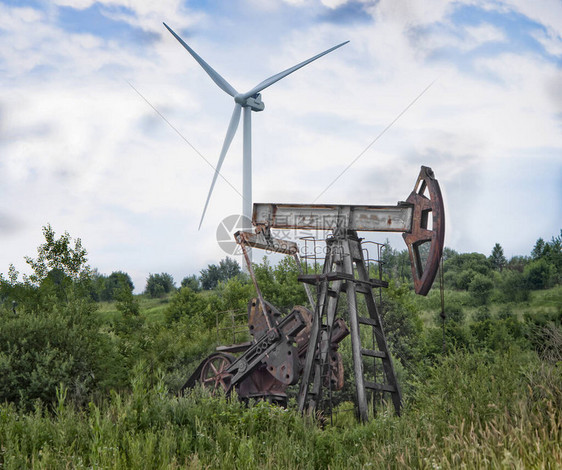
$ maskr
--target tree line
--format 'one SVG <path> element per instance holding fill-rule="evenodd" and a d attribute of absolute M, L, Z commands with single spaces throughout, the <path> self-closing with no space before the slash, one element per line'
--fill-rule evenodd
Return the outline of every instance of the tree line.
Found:
<path fill-rule="evenodd" d="M 445 248 L 443 254 L 443 270 L 444 288 L 470 292 L 478 304 L 486 306 L 491 300 L 503 302 L 528 300 L 531 291 L 549 288 L 562 283 L 562 231 L 548 242 L 539 237 L 528 256 L 514 256 L 508 261 L 499 242 L 494 245 L 489 256 L 479 253 L 459 253 L 449 248 Z M 408 250 L 395 250 L 387 243 L 382 250 L 381 267 L 384 275 L 399 282 L 412 283 L 411 270 Z"/>
<path fill-rule="evenodd" d="M 111 390 L 124 390 L 130 387 L 131 373 L 140 362 L 153 373 L 160 370 L 170 390 L 178 389 L 200 360 L 213 349 L 217 341 L 234 342 L 229 336 L 217 337 L 217 327 L 231 325 L 233 321 L 227 312 L 243 313 L 237 321 L 243 331 L 246 325 L 244 314 L 249 300 L 256 295 L 253 285 L 234 260 L 227 258 L 202 270 L 199 276 L 186 276 L 177 289 L 169 273 L 151 274 L 146 281 L 145 296 L 163 299 L 157 318 L 142 312 L 140 296 L 133 295 L 133 284 L 127 273 L 116 271 L 105 277 L 87 264 L 87 253 L 78 238 L 73 240 L 67 232 L 57 238 L 51 226 L 43 228 L 45 242 L 37 249 L 37 256 L 25 258 L 33 273 L 22 278 L 12 264 L 6 277 L 0 274 L 0 377 L 0 402 L 7 401 L 31 408 L 37 398 L 45 403 L 55 402 L 57 385 L 64 384 L 72 401 L 82 404 L 107 394 Z M 561 324 L 562 310 L 542 315 L 514 315 L 515 305 L 525 305 L 531 293 L 561 284 L 561 235 L 548 242 L 538 240 L 528 257 L 515 257 L 507 261 L 499 244 L 495 244 L 489 257 L 478 253 L 459 253 L 445 248 L 444 257 L 445 311 L 447 319 L 444 331 L 441 326 L 438 289 L 434 288 L 426 299 L 413 295 L 408 253 L 386 246 L 382 253 L 382 272 L 390 287 L 382 292 L 382 315 L 390 348 L 402 366 L 412 373 L 429 358 L 437 356 L 442 349 L 443 333 L 449 347 L 470 350 L 481 348 L 501 349 L 506 344 L 524 343 L 529 347 L 539 347 L 542 336 L 535 333 L 549 323 Z M 307 305 L 308 300 L 298 280 L 299 270 L 294 260 L 289 256 L 273 266 L 265 259 L 253 267 L 264 298 L 286 312 L 295 305 Z M 421 318 L 427 310 L 433 312 L 434 320 L 430 326 Z M 109 314 L 100 301 L 111 301 L 117 312 Z M 503 306 L 491 311 L 490 304 Z"/>

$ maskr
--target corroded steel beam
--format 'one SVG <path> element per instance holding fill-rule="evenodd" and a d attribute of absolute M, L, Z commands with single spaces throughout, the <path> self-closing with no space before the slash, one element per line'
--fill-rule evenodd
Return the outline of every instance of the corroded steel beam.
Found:
<path fill-rule="evenodd" d="M 298 251 L 298 247 L 296 243 L 289 240 L 284 240 L 271 237 L 266 237 L 263 232 L 256 233 L 239 231 L 234 234 L 235 238 L 239 244 L 244 244 L 251 247 L 273 252 L 290 255 L 295 255 Z"/>
<path fill-rule="evenodd" d="M 400 203 L 394 206 L 336 205 L 279 204 L 267 204 L 255 203 L 252 222 L 255 227 L 263 226 L 279 229 L 324 230 L 333 230 L 337 228 L 345 230 L 388 232 L 409 232 L 412 224 L 413 205 L 408 203 Z"/>

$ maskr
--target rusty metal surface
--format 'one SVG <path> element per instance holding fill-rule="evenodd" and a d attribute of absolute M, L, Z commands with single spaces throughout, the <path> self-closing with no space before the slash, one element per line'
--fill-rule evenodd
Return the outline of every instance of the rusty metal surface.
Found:
<path fill-rule="evenodd" d="M 254 338 L 252 346 L 248 349 L 229 366 L 228 371 L 232 376 L 231 385 L 236 385 L 250 375 L 261 364 L 265 365 L 269 374 L 281 383 L 288 385 L 295 383 L 298 379 L 300 371 L 300 364 L 295 343 L 295 339 L 298 334 L 306 325 L 298 309 L 294 309 L 291 313 L 282 317 L 274 307 L 265 301 L 266 311 L 264 311 L 258 299 L 253 299 L 249 302 L 248 313 L 248 321 L 250 332 Z M 268 317 L 273 320 L 275 326 L 270 329 L 268 325 Z"/>
<path fill-rule="evenodd" d="M 422 166 L 413 191 L 406 201 L 414 206 L 411 232 L 402 234 L 409 251 L 414 282 L 415 293 L 422 295 L 427 295 L 436 276 L 444 245 L 445 225 L 444 205 L 439 185 L 431 168 Z M 422 253 L 422 248 L 426 244 L 430 244 L 427 253 Z"/>
<path fill-rule="evenodd" d="M 181 390 L 194 386 L 197 381 L 212 391 L 221 390 L 228 393 L 235 388 L 242 399 L 256 398 L 285 403 L 287 387 L 301 381 L 298 397 L 299 409 L 314 409 L 321 399 L 323 386 L 338 391 L 344 386 L 344 372 L 342 356 L 338 351 L 339 344 L 347 335 L 351 335 L 351 341 L 357 405 L 362 421 L 367 419 L 367 390 L 391 392 L 396 411 L 400 412 L 401 396 L 372 289 L 376 287 L 387 287 L 387 282 L 369 278 L 369 268 L 365 265 L 358 231 L 402 232 L 410 254 L 416 294 L 426 295 L 435 279 L 443 249 L 445 224 L 443 201 L 439 185 L 431 169 L 422 166 L 414 189 L 405 202 L 392 206 L 273 204 L 254 204 L 253 222 L 257 233 L 237 232 L 234 237 L 241 247 L 258 296 L 248 303 L 248 327 L 253 341 L 227 346 L 218 346 L 217 352 L 205 358 Z M 247 250 L 251 247 L 294 256 L 313 311 L 297 305 L 288 314 L 283 314 L 262 297 Z M 332 230 L 332 236 L 326 239 L 327 252 L 322 273 L 304 275 L 299 258 L 298 246 L 292 241 L 273 238 L 269 231 L 274 229 Z M 363 356 L 381 361 L 387 383 L 369 382 L 363 376 Z M 376 342 L 373 349 L 362 347 L 359 325 L 370 327 Z M 342 318 L 336 318 L 338 298 L 344 292 L 346 297 L 348 327 Z M 364 295 L 369 317 L 358 316 L 357 295 Z M 313 298 L 308 283 L 316 286 L 317 298 Z M 228 352 L 242 353 L 236 357 Z"/>
<path fill-rule="evenodd" d="M 234 235 L 239 244 L 244 244 L 251 247 L 261 249 L 266 251 L 279 253 L 282 254 L 293 255 L 298 252 L 298 248 L 297 244 L 291 241 L 274 238 L 266 235 L 265 232 L 260 232 L 256 233 L 239 231 Z"/>
<path fill-rule="evenodd" d="M 280 229 L 319 230 L 333 230 L 337 228 L 361 231 L 400 232 L 410 231 L 412 220 L 412 205 L 404 203 L 394 206 L 325 205 L 289 204 L 265 204 L 255 203 L 252 222 L 256 227 L 263 226 Z"/>

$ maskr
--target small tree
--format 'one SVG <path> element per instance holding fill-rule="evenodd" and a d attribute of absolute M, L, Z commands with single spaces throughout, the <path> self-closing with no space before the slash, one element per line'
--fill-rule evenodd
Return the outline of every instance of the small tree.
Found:
<path fill-rule="evenodd" d="M 213 264 L 208 265 L 207 269 L 201 270 L 200 282 L 203 289 L 207 290 L 214 289 L 218 284 L 236 276 L 241 273 L 240 265 L 234 260 L 228 257 L 225 259 L 221 260 L 218 266 Z"/>
<path fill-rule="evenodd" d="M 87 252 L 82 246 L 80 238 L 74 239 L 73 244 L 67 231 L 56 240 L 55 233 L 50 224 L 43 227 L 43 232 L 46 242 L 37 248 L 38 256 L 36 259 L 29 257 L 25 257 L 26 262 L 33 268 L 33 273 L 26 279 L 37 286 L 39 284 L 48 277 L 50 272 L 54 271 L 59 278 L 66 276 L 75 281 L 91 278 L 91 272 L 90 268 L 87 264 Z"/>
<path fill-rule="evenodd" d="M 150 274 L 147 279 L 147 283 L 145 289 L 145 293 L 149 295 L 152 299 L 153 298 L 161 297 L 175 289 L 174 281 L 172 276 L 167 273 L 163 273 L 159 274 Z"/>
<path fill-rule="evenodd" d="M 506 265 L 507 261 L 504 255 L 503 249 L 499 243 L 496 243 L 492 250 L 491 257 L 490 255 L 489 260 L 494 270 L 498 270 L 501 272 Z"/>
<path fill-rule="evenodd" d="M 184 278 L 181 282 L 181 287 L 189 287 L 192 291 L 197 292 L 201 290 L 200 282 L 196 275 L 191 275 L 184 277 Z"/>
<path fill-rule="evenodd" d="M 543 239 L 539 238 L 536 242 L 531 252 L 531 257 L 535 260 L 539 259 L 544 256 L 546 247 L 547 245 Z"/>
<path fill-rule="evenodd" d="M 109 276 L 104 279 L 103 284 L 100 295 L 100 300 L 107 301 L 115 300 L 117 292 L 123 289 L 128 289 L 131 293 L 134 289 L 134 285 L 129 275 L 126 273 L 119 271 L 113 271 Z"/>
<path fill-rule="evenodd" d="M 524 270 L 524 274 L 529 288 L 533 290 L 544 289 L 550 287 L 554 272 L 554 266 L 545 259 L 539 259 L 533 261 L 526 266 Z"/>

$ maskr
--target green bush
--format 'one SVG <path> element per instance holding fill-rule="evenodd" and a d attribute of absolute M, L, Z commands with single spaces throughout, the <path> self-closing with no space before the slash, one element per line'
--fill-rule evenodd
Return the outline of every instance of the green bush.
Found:
<path fill-rule="evenodd" d="M 552 366 L 542 367 L 536 355 L 514 349 L 500 354 L 459 352 L 442 358 L 434 366 L 423 368 L 401 419 L 385 411 L 364 425 L 335 416 L 333 425 L 326 421 L 322 427 L 312 418 L 303 417 L 291 408 L 287 410 L 262 402 L 244 405 L 234 397 L 210 396 L 201 389 L 195 389 L 180 397 L 170 397 L 162 380 L 145 375 L 141 367 L 135 368 L 131 394 L 112 393 L 105 401 L 78 410 L 66 401 L 64 387 L 59 388 L 53 414 L 39 405 L 29 414 L 9 405 L 0 407 L 0 463 L 7 468 L 174 468 L 269 469 L 292 468 L 306 469 L 391 468 L 460 468 L 467 465 L 479 468 L 556 468 L 561 459 L 562 414 L 556 405 L 562 386 L 561 374 Z"/>
<path fill-rule="evenodd" d="M 178 320 L 183 317 L 195 320 L 199 316 L 205 311 L 207 305 L 200 295 L 192 290 L 188 287 L 183 287 L 172 296 L 165 312 L 166 319 L 170 323 Z"/>
<path fill-rule="evenodd" d="M 529 288 L 535 290 L 551 287 L 553 278 L 555 271 L 554 266 L 545 259 L 539 259 L 529 263 L 524 270 L 524 275 Z"/>
<path fill-rule="evenodd" d="M 521 272 L 513 270 L 505 270 L 502 274 L 499 283 L 499 288 L 501 295 L 501 300 L 505 302 L 525 302 L 529 300 L 530 294 L 529 284 L 525 275 Z"/>
<path fill-rule="evenodd" d="M 469 291 L 477 306 L 478 305 L 487 305 L 489 301 L 492 291 L 493 287 L 493 283 L 491 279 L 487 276 L 478 273 L 474 276 L 469 285 Z"/>
<path fill-rule="evenodd" d="M 296 305 L 308 305 L 308 299 L 305 291 L 302 285 L 297 279 L 299 272 L 298 267 L 293 257 L 286 256 L 277 265 L 272 266 L 265 257 L 260 265 L 254 265 L 255 274 L 259 286 L 265 300 L 270 302 L 278 308 L 289 312 Z"/>
<path fill-rule="evenodd" d="M 454 299 L 449 301 L 448 298 L 445 301 L 445 321 L 448 323 L 452 323 L 460 325 L 464 323 L 466 316 L 464 309 L 460 301 Z M 434 323 L 438 326 L 442 326 L 443 319 L 441 316 L 441 308 L 435 310 L 434 319 Z"/>
<path fill-rule="evenodd" d="M 109 336 L 100 332 L 93 305 L 87 301 L 77 300 L 65 305 L 57 305 L 53 309 L 38 313 L 21 309 L 15 315 L 11 312 L 2 311 L 0 334 L 0 403 L 6 401 L 18 404 L 27 409 L 32 407 L 35 400 L 39 400 L 46 404 L 54 403 L 56 396 L 56 387 L 62 384 L 68 391 L 68 398 L 79 403 L 88 402 L 94 395 L 106 393 L 111 387 L 120 388 L 126 378 L 126 372 L 121 365 L 121 359 L 115 346 Z"/>
<path fill-rule="evenodd" d="M 412 368 L 412 362 L 416 362 L 420 359 L 423 352 L 423 341 L 422 337 L 423 323 L 420 317 L 419 312 L 411 292 L 406 285 L 397 286 L 394 281 L 390 281 L 388 289 L 385 289 L 381 314 L 381 318 L 384 328 L 385 335 L 391 352 L 402 361 L 404 366 L 408 368 Z"/>

